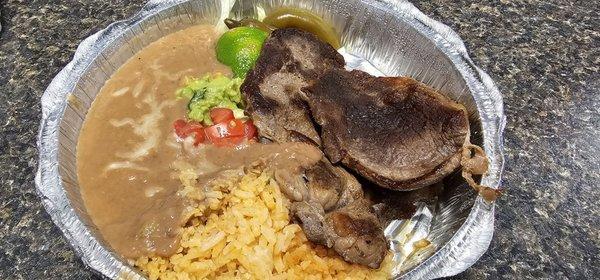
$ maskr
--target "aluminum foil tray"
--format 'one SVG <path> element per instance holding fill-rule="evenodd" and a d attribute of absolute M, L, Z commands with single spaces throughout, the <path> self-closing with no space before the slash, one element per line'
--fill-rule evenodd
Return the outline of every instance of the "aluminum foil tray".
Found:
<path fill-rule="evenodd" d="M 472 142 L 483 146 L 490 159 L 490 170 L 482 179 L 482 184 L 495 188 L 499 187 L 503 168 L 502 137 L 505 121 L 501 94 L 489 76 L 473 64 L 461 39 L 448 27 L 427 17 L 406 0 L 177 0 L 165 1 L 151 0 L 140 12 L 130 19 L 114 23 L 83 41 L 78 48 L 73 59 L 53 80 L 42 97 L 42 118 L 38 141 L 40 157 L 36 180 L 37 189 L 47 211 L 86 265 L 105 277 L 113 279 L 144 279 L 143 275 L 112 251 L 105 243 L 87 214 L 79 190 L 76 169 L 76 144 L 83 120 L 97 93 L 114 71 L 140 49 L 163 36 L 196 24 L 207 23 L 221 26 L 223 17 L 257 17 L 278 6 L 294 6 L 312 10 L 331 22 L 341 35 L 343 47 L 340 51 L 345 57 L 349 68 L 361 69 L 377 75 L 410 76 L 427 84 L 465 105 L 469 111 L 472 128 Z M 406 279 L 429 279 L 454 275 L 467 269 L 487 250 L 493 234 L 494 224 L 494 204 L 485 202 L 457 178 L 446 180 L 443 193 L 433 202 L 420 203 L 413 218 L 391 221 L 385 231 L 394 254 L 395 266 L 392 277 Z M 426 238 L 431 244 L 425 247 L 414 246 L 415 242 Z"/>

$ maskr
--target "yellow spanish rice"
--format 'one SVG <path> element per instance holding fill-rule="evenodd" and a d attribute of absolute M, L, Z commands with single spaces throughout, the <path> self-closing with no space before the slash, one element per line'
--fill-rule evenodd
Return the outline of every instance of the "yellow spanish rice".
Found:
<path fill-rule="evenodd" d="M 143 257 L 136 260 L 135 265 L 152 279 L 388 279 L 391 268 L 391 257 L 389 253 L 380 269 L 376 270 L 346 262 L 330 249 L 310 243 L 298 225 L 291 223 L 288 208 L 289 202 L 271 177 L 269 172 L 257 170 L 247 171 L 244 176 L 217 182 L 210 191 L 200 191 L 194 184 L 196 176 L 190 168 L 180 173 L 180 178 L 185 187 L 182 193 L 196 201 L 202 201 L 193 207 L 188 224 L 183 230 L 179 251 L 171 257 Z"/>

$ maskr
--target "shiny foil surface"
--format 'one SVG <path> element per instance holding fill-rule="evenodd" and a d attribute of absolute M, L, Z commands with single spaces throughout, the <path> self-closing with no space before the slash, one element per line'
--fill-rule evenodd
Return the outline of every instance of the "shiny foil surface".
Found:
<path fill-rule="evenodd" d="M 86 265 L 109 279 L 144 279 L 143 275 L 110 249 L 102 239 L 87 213 L 79 191 L 76 167 L 76 144 L 83 121 L 97 93 L 115 70 L 142 48 L 165 35 L 198 24 L 213 24 L 225 29 L 221 21 L 225 18 L 259 17 L 281 5 L 310 9 L 329 21 L 341 35 L 343 47 L 339 51 L 345 56 L 348 69 L 360 69 L 375 75 L 388 76 L 409 76 L 425 83 L 466 106 L 471 120 L 471 142 L 483 146 L 490 160 L 490 167 L 481 184 L 495 188 L 499 188 L 503 168 L 502 135 L 505 123 L 502 96 L 489 76 L 473 64 L 461 39 L 448 27 L 424 15 L 409 2 L 401 0 L 151 0 L 140 12 L 130 19 L 114 23 L 83 41 L 78 48 L 73 59 L 54 79 L 42 96 L 42 117 L 38 141 L 40 157 L 36 180 L 37 189 L 47 211 Z M 494 231 L 494 203 L 487 203 L 455 175 L 444 181 L 444 191 L 433 201 L 419 203 L 415 214 L 409 219 L 395 219 L 388 224 L 385 232 L 394 255 L 395 266 L 392 273 L 395 279 L 430 279 L 454 275 L 467 269 L 487 250 Z M 422 240 L 428 240 L 428 246 L 422 246 Z"/>

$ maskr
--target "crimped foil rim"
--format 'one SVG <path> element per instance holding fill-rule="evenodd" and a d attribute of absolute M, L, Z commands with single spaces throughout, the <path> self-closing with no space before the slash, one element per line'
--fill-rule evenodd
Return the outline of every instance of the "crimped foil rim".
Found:
<path fill-rule="evenodd" d="M 144 279 L 138 272 L 120 261 L 115 254 L 100 245 L 73 210 L 64 190 L 58 169 L 58 138 L 60 121 L 67 103 L 67 97 L 73 90 L 78 81 L 69 77 L 80 77 L 103 50 L 131 26 L 136 25 L 148 17 L 189 0 L 151 0 L 141 10 L 131 18 L 113 23 L 106 28 L 83 40 L 77 49 L 71 62 L 57 74 L 41 97 L 42 115 L 37 143 L 39 154 L 39 164 L 35 179 L 36 188 L 44 206 L 57 226 L 59 227 L 83 262 L 102 275 L 109 278 Z M 391 11 L 397 17 L 405 21 L 434 42 L 455 65 L 471 91 L 482 119 L 487 118 L 492 130 L 484 129 L 484 147 L 487 153 L 493 155 L 491 161 L 494 173 L 483 177 L 481 182 L 493 188 L 499 188 L 504 163 L 502 134 L 506 123 L 501 94 L 490 77 L 472 62 L 460 37 L 447 26 L 428 17 L 406 0 L 361 0 L 367 4 Z M 487 250 L 493 234 L 494 212 L 494 203 L 489 204 L 478 196 L 466 220 L 451 239 L 426 260 L 400 277 L 410 279 L 428 279 L 454 275 L 463 271 L 473 264 Z M 110 38 L 105 41 L 98 38 Z"/>

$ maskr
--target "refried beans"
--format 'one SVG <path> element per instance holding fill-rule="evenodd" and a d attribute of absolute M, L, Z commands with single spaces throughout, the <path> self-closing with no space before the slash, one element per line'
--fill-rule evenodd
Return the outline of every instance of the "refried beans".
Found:
<path fill-rule="evenodd" d="M 172 130 L 173 121 L 185 115 L 187 101 L 176 99 L 174 94 L 185 78 L 197 76 L 212 72 L 230 73 L 229 69 L 217 61 L 213 50 L 218 36 L 213 26 L 200 25 L 192 27 L 166 36 L 144 48 L 118 69 L 101 89 L 88 114 L 80 134 L 77 151 L 78 175 L 81 191 L 88 213 L 106 241 L 119 253 L 129 259 L 145 255 L 170 256 L 178 247 L 178 229 L 186 222 L 181 219 L 185 202 L 177 194 L 181 183 L 172 173 L 171 166 L 181 152 L 181 145 L 177 142 Z"/>

